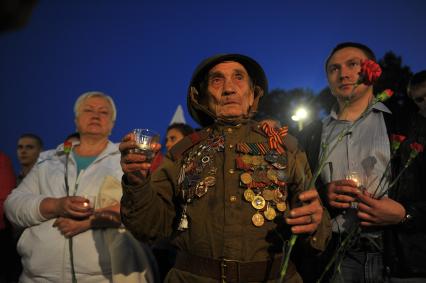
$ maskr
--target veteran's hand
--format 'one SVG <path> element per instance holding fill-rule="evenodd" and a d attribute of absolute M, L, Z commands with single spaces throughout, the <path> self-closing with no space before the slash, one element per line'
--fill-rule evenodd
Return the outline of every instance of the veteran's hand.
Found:
<path fill-rule="evenodd" d="M 302 192 L 299 196 L 299 200 L 305 204 L 300 207 L 295 208 L 290 211 L 289 215 L 286 219 L 287 224 L 292 225 L 291 229 L 294 234 L 309 233 L 315 232 L 318 226 L 322 219 L 323 213 L 323 208 L 320 202 L 318 192 L 314 189 Z"/>
<path fill-rule="evenodd" d="M 61 233 L 63 235 L 67 238 L 69 238 L 86 231 L 90 229 L 91 226 L 90 221 L 88 218 L 83 220 L 79 220 L 67 218 L 60 217 L 58 218 L 57 218 L 53 224 L 53 227 L 56 227 Z"/>
<path fill-rule="evenodd" d="M 327 200 L 330 206 L 341 209 L 346 209 L 350 207 L 352 202 L 356 201 L 356 198 L 360 191 L 355 182 L 352 180 L 341 179 L 343 180 L 334 181 L 328 184 L 327 185 Z"/>
<path fill-rule="evenodd" d="M 406 212 L 404 207 L 399 203 L 387 197 L 380 199 L 376 199 L 372 198 L 368 191 L 358 195 L 358 211 L 357 215 L 361 221 L 360 224 L 365 227 L 376 226 L 380 226 L 398 224 L 404 217 Z"/>
<path fill-rule="evenodd" d="M 146 155 L 139 153 L 132 153 L 131 150 L 138 148 L 135 141 L 135 137 L 133 133 L 128 133 L 122 140 L 119 146 L 119 149 L 121 153 L 121 162 L 120 162 L 123 172 L 126 176 L 128 182 L 132 185 L 137 185 L 142 183 L 146 178 L 148 174 L 151 167 L 151 161 Z M 161 145 L 157 143 L 152 147 L 154 154 L 161 149 Z"/>

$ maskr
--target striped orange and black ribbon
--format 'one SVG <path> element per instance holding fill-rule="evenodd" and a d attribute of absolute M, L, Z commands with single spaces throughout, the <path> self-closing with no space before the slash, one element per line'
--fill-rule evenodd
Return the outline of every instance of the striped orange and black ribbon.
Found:
<path fill-rule="evenodd" d="M 280 154 L 284 153 L 284 146 L 283 139 L 288 133 L 288 128 L 287 126 L 276 129 L 272 127 L 270 127 L 267 123 L 263 123 L 265 124 L 262 124 L 262 130 L 267 134 L 269 139 L 268 138 L 269 145 L 271 149 L 274 149 Z"/>

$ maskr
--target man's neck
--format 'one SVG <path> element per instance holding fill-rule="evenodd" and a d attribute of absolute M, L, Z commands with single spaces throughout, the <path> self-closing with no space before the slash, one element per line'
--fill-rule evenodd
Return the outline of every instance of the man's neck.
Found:
<path fill-rule="evenodd" d="M 21 175 L 24 177 L 28 174 L 34 165 L 35 164 L 30 164 L 32 165 L 28 165 L 22 166 L 20 174 Z"/>
<path fill-rule="evenodd" d="M 357 120 L 366 109 L 373 98 L 374 97 L 372 92 L 364 95 L 355 99 L 353 98 L 349 101 L 343 98 L 338 98 L 338 104 L 339 108 L 338 117 L 339 120 L 353 121 Z"/>

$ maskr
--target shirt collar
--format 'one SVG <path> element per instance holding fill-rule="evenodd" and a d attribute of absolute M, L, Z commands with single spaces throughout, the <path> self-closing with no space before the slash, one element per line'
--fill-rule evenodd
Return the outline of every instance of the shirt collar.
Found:
<path fill-rule="evenodd" d="M 339 104 L 335 103 L 332 108 L 329 115 L 322 120 L 323 124 L 327 124 L 334 120 L 337 120 L 337 115 L 338 105 Z M 381 102 L 377 102 L 377 103 L 373 105 L 369 112 L 374 111 L 378 111 L 387 113 L 392 114 L 388 107 L 387 107 Z"/>

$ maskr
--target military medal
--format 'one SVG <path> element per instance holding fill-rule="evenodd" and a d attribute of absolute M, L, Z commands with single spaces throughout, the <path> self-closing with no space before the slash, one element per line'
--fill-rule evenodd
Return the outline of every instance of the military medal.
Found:
<path fill-rule="evenodd" d="M 198 197 L 202 197 L 203 195 L 207 193 L 208 189 L 207 185 L 202 181 L 198 183 L 195 189 L 195 193 Z"/>
<path fill-rule="evenodd" d="M 276 171 L 272 169 L 269 169 L 267 172 L 267 178 L 272 181 L 274 182 L 278 180 Z"/>
<path fill-rule="evenodd" d="M 252 202 L 252 205 L 255 209 L 260 210 L 264 208 L 266 204 L 266 202 L 264 198 L 263 197 L 258 195 L 259 196 L 255 196 Z"/>
<path fill-rule="evenodd" d="M 251 184 L 253 180 L 251 175 L 249 173 L 245 172 L 246 173 L 241 174 L 240 178 L 242 183 L 246 185 L 247 185 Z"/>
<path fill-rule="evenodd" d="M 241 157 L 243 162 L 248 165 L 250 165 L 252 161 L 252 157 L 249 155 L 244 155 Z"/>
<path fill-rule="evenodd" d="M 246 201 L 251 202 L 253 201 L 255 197 L 255 192 L 254 194 L 253 190 L 249 189 L 246 189 L 244 192 L 244 197 Z"/>
<path fill-rule="evenodd" d="M 284 212 L 286 210 L 287 206 L 285 202 L 278 202 L 276 205 L 277 209 L 282 212 Z"/>
<path fill-rule="evenodd" d="M 268 189 L 264 189 L 262 192 L 262 196 L 266 201 L 270 201 L 274 199 L 274 193 L 273 191 Z"/>
<path fill-rule="evenodd" d="M 258 212 L 257 212 L 253 215 L 252 219 L 252 223 L 257 227 L 259 227 L 263 225 L 264 223 L 264 217 Z"/>
<path fill-rule="evenodd" d="M 276 213 L 274 208 L 268 205 L 266 211 L 265 209 L 264 214 L 266 219 L 271 221 L 276 217 Z"/>
<path fill-rule="evenodd" d="M 204 178 L 204 183 L 209 187 L 210 187 L 214 186 L 216 182 L 216 178 L 213 176 L 208 176 Z"/>

